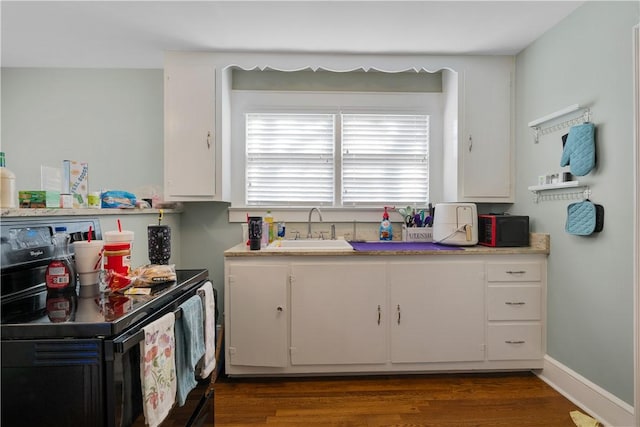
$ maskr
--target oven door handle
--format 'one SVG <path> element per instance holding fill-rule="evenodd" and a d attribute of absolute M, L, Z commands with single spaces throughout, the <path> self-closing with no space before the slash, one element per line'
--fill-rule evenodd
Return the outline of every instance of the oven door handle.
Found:
<path fill-rule="evenodd" d="M 113 341 L 115 353 L 123 354 L 127 352 L 136 345 L 143 341 L 145 334 L 143 329 L 140 329 L 132 335 L 125 335 L 117 338 Z"/>
<path fill-rule="evenodd" d="M 115 352 L 123 354 L 130 350 L 131 348 L 139 343 L 144 340 L 145 336 L 144 329 L 141 328 L 136 332 L 131 335 L 124 335 L 115 339 L 113 342 L 114 344 Z M 183 309 L 179 308 L 173 311 L 176 320 L 182 317 L 182 310 Z"/>

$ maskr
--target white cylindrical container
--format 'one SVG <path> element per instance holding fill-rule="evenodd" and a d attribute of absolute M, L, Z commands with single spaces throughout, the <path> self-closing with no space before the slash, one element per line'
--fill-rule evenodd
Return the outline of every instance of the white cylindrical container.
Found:
<path fill-rule="evenodd" d="M 15 174 L 5 167 L 5 153 L 0 151 L 0 208 L 15 208 L 17 204 L 16 179 Z"/>
<path fill-rule="evenodd" d="M 73 242 L 76 270 L 79 275 L 81 286 L 88 285 L 93 285 L 98 283 L 98 273 L 102 266 L 102 261 L 104 242 L 101 240 L 94 240 L 90 241 L 77 241 Z"/>
<path fill-rule="evenodd" d="M 73 198 L 71 194 L 61 194 L 60 197 L 60 208 L 67 209 L 71 209 L 73 206 Z"/>

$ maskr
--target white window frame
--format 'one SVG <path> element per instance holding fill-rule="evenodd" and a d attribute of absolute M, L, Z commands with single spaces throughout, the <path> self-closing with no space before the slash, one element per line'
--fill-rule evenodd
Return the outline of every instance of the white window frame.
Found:
<path fill-rule="evenodd" d="M 429 192 L 431 200 L 438 200 L 442 193 L 442 181 L 437 178 L 442 176 L 442 151 L 443 129 L 442 93 L 407 93 L 369 92 L 365 93 L 335 92 L 301 92 L 233 90 L 231 94 L 231 176 L 231 190 L 232 198 L 229 210 L 229 219 L 233 222 L 246 220 L 246 214 L 264 214 L 268 208 L 277 219 L 284 221 L 305 221 L 309 206 L 245 206 L 245 127 L 244 114 L 250 112 L 262 113 L 269 112 L 305 112 L 338 114 L 345 113 L 382 113 L 405 114 L 426 114 L 430 116 L 429 167 Z M 360 207 L 332 206 L 321 206 L 325 220 L 337 221 L 370 220 L 379 220 L 382 206 Z M 339 181 L 340 170 L 336 169 Z M 336 155 L 336 163 L 341 160 Z"/>

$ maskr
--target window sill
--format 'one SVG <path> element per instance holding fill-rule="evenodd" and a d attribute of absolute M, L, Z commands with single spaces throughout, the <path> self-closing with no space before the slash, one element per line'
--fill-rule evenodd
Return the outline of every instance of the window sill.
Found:
<path fill-rule="evenodd" d="M 257 207 L 253 206 L 251 207 L 228 207 L 229 223 L 239 223 L 246 222 L 247 215 L 252 216 L 265 216 L 269 209 L 276 222 L 307 222 L 309 217 L 309 213 L 312 207 Z M 384 210 L 384 206 L 378 207 L 328 207 L 317 206 L 322 215 L 323 222 L 335 222 L 335 223 L 356 221 L 361 222 L 377 222 L 381 221 Z M 387 208 L 392 221 L 397 221 L 401 220 L 401 215 L 390 208 Z M 318 218 L 316 212 L 312 218 L 315 222 Z"/>

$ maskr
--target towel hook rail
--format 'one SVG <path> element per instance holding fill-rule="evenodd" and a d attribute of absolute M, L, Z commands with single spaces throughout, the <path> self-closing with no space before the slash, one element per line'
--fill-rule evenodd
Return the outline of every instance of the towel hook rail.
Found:
<path fill-rule="evenodd" d="M 558 192 L 546 194 L 542 194 L 538 191 L 534 191 L 534 203 L 537 203 L 541 201 L 560 200 L 585 200 L 591 198 L 592 190 L 588 187 L 581 191 L 567 192 Z"/>

